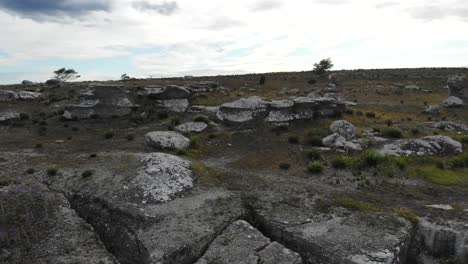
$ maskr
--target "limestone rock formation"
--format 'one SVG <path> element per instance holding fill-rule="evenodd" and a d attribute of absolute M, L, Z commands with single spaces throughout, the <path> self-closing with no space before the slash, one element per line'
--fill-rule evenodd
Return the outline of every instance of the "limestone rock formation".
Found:
<path fill-rule="evenodd" d="M 468 76 L 466 75 L 457 75 L 449 77 L 447 84 L 449 88 L 449 96 L 453 96 L 461 99 L 465 104 L 468 103 Z"/>
<path fill-rule="evenodd" d="M 0 124 L 6 124 L 12 121 L 17 120 L 20 118 L 20 114 L 18 112 L 10 110 L 6 110 L 4 111 L 0 111 Z"/>
<path fill-rule="evenodd" d="M 334 133 L 336 133 L 342 136 L 348 140 L 352 139 L 355 137 L 356 129 L 351 123 L 345 120 L 336 120 L 338 121 L 334 121 L 330 126 L 330 131 Z"/>
<path fill-rule="evenodd" d="M 269 103 L 270 109 L 269 114 L 266 119 L 267 122 L 287 122 L 291 121 L 295 119 L 295 115 L 293 107 L 294 107 L 294 102 L 290 100 L 286 99 L 284 100 L 275 100 Z"/>
<path fill-rule="evenodd" d="M 205 130 L 208 126 L 205 122 L 188 122 L 175 127 L 175 130 L 181 133 L 199 133 Z"/>
<path fill-rule="evenodd" d="M 0 262 L 5 263 L 60 263 L 67 264 L 80 263 L 103 264 L 118 264 L 117 260 L 107 252 L 104 246 L 94 232 L 93 228 L 77 215 L 63 195 L 59 193 L 51 191 L 41 184 L 21 185 L 12 184 L 0 188 L 0 204 L 2 204 L 2 250 L 0 250 Z"/>
<path fill-rule="evenodd" d="M 191 163 L 184 159 L 169 154 L 161 153 L 152 153 L 145 156 L 141 159 L 141 168 L 137 171 L 137 175 L 130 183 L 130 188 L 142 198 L 142 203 L 161 202 L 166 202 L 171 200 L 178 195 L 194 187 L 194 177 L 191 170 Z"/>
<path fill-rule="evenodd" d="M 116 116 L 118 117 L 130 115 L 133 105 L 128 97 L 126 89 L 122 86 L 116 85 L 93 85 L 81 92 L 79 104 L 69 105 L 65 106 L 65 111 L 63 117 L 67 119 L 86 119 L 95 116 L 108 118 Z"/>
<path fill-rule="evenodd" d="M 190 140 L 179 133 L 174 131 L 158 131 L 154 132 L 150 132 L 145 135 L 145 141 L 147 146 L 160 150 L 179 150 L 187 148 L 190 144 Z"/>
<path fill-rule="evenodd" d="M 217 117 L 222 121 L 235 124 L 248 122 L 259 121 L 264 119 L 268 114 L 268 103 L 257 96 L 251 96 L 253 97 L 239 99 L 233 102 L 221 105 L 217 113 Z"/>
<path fill-rule="evenodd" d="M 238 220 L 227 227 L 225 231 L 213 241 L 205 254 L 196 264 L 225 263 L 223 264 L 253 263 L 276 264 L 302 264 L 301 257 L 296 253 L 275 242 L 272 242 L 256 229 L 244 220 Z"/>
<path fill-rule="evenodd" d="M 428 136 L 418 139 L 407 139 L 397 140 L 391 143 L 384 145 L 379 151 L 380 153 L 389 155 L 400 156 L 416 156 L 432 155 L 451 154 L 455 154 L 463 152 L 463 146 L 460 142 L 456 141 L 449 137 L 445 136 Z"/>
<path fill-rule="evenodd" d="M 442 102 L 443 106 L 448 108 L 457 107 L 461 107 L 463 104 L 463 100 L 459 98 L 454 96 L 451 96 Z"/>

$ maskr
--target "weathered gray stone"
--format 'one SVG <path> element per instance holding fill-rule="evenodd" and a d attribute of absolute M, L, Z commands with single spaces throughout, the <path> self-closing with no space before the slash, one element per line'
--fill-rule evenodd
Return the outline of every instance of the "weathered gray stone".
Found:
<path fill-rule="evenodd" d="M 153 148 L 163 150 L 179 150 L 183 149 L 188 148 L 190 144 L 190 140 L 181 134 L 177 132 L 171 131 L 158 131 L 156 132 L 150 132 L 145 135 L 145 141 L 147 145 Z"/>
<path fill-rule="evenodd" d="M 18 112 L 10 110 L 6 110 L 4 111 L 0 111 L 0 124 L 3 124 L 8 123 L 12 121 L 20 119 L 20 115 Z"/>
<path fill-rule="evenodd" d="M 445 131 L 460 132 L 468 132 L 468 126 L 464 124 L 458 123 L 451 121 L 439 121 L 441 122 L 437 122 L 432 125 L 435 128 L 440 129 Z"/>
<path fill-rule="evenodd" d="M 432 115 L 438 115 L 440 112 L 441 107 L 438 105 L 429 105 L 425 108 L 424 113 Z"/>
<path fill-rule="evenodd" d="M 338 120 L 333 122 L 330 126 L 330 130 L 332 133 L 336 133 L 342 136 L 348 140 L 352 139 L 355 137 L 356 129 L 351 123 L 345 120 Z"/>
<path fill-rule="evenodd" d="M 442 102 L 443 106 L 448 108 L 455 107 L 461 107 L 463 104 L 463 100 L 459 98 L 454 96 L 451 96 Z"/>
<path fill-rule="evenodd" d="M 188 122 L 175 127 L 175 130 L 181 133 L 199 133 L 205 130 L 208 126 L 205 122 Z"/>
<path fill-rule="evenodd" d="M 456 141 L 449 137 L 445 136 L 429 136 L 418 139 L 409 139 L 397 140 L 391 143 L 384 145 L 379 151 L 380 153 L 389 155 L 400 156 L 412 156 L 419 155 L 417 156 L 432 155 L 451 154 L 455 154 L 463 152 L 463 146 L 460 142 Z"/>
<path fill-rule="evenodd" d="M 287 249 L 283 246 L 275 242 L 273 243 L 248 223 L 242 220 L 238 220 L 227 227 L 225 231 L 213 241 L 205 254 L 196 264 L 208 264 L 212 263 L 237 264 L 241 263 L 250 264 L 262 263 L 289 264 L 299 264 L 303 262 L 298 254 Z"/>
<path fill-rule="evenodd" d="M 130 183 L 130 188 L 142 198 L 142 203 L 161 202 L 166 202 L 171 200 L 182 193 L 193 188 L 195 180 L 191 170 L 191 163 L 184 159 L 169 154 L 161 153 L 153 153 L 145 155 L 141 160 L 141 168 L 137 171 L 137 175 Z"/>
<path fill-rule="evenodd" d="M 322 144 L 327 147 L 338 148 L 342 148 L 344 147 L 346 142 L 346 138 L 336 133 L 334 133 L 326 137 L 322 140 Z"/>
<path fill-rule="evenodd" d="M 41 98 L 42 97 L 42 93 L 35 92 L 23 91 L 19 91 L 18 94 L 20 100 L 36 100 Z"/>
<path fill-rule="evenodd" d="M 142 92 L 139 94 L 144 95 L 151 99 L 162 100 L 182 99 L 186 99 L 190 96 L 190 92 L 186 87 L 174 85 L 170 85 L 165 87 L 155 86 L 149 86 L 144 88 Z"/>
<path fill-rule="evenodd" d="M 31 81 L 27 80 L 23 80 L 21 84 L 25 87 L 31 86 L 35 85 L 35 83 Z"/>
<path fill-rule="evenodd" d="M 461 76 L 463 75 L 455 75 L 457 76 L 453 76 L 449 77 L 447 84 L 449 88 L 449 96 L 453 96 L 461 99 L 464 103 L 468 103 L 468 77 L 467 75 Z"/>
<path fill-rule="evenodd" d="M 17 92 L 6 90 L 0 90 L 0 102 L 11 101 L 17 100 L 19 97 Z"/>
<path fill-rule="evenodd" d="M 161 107 L 166 110 L 170 112 L 182 113 L 186 111 L 189 106 L 189 102 L 188 99 L 168 99 L 166 100 L 157 100 L 156 103 Z"/>
<path fill-rule="evenodd" d="M 219 111 L 219 107 L 217 106 L 205 106 L 196 105 L 189 107 L 187 110 L 188 113 L 201 114 L 203 114 L 208 116 L 211 118 L 215 118 L 218 111 Z"/>
<path fill-rule="evenodd" d="M 117 85 L 92 85 L 80 93 L 80 102 L 77 104 L 66 105 L 64 110 L 65 110 L 63 117 L 69 119 L 87 119 L 95 116 L 107 118 L 116 116 L 120 117 L 129 115 L 133 106 L 127 95 L 127 91 L 123 86 Z"/>
<path fill-rule="evenodd" d="M 420 91 L 421 89 L 419 86 L 415 85 L 408 85 L 404 87 L 404 89 L 412 91 Z"/>
<path fill-rule="evenodd" d="M 56 263 L 69 264 L 80 263 L 103 264 L 118 264 L 117 260 L 107 252 L 103 245 L 95 234 L 93 228 L 77 215 L 63 195 L 57 192 L 53 192 L 40 184 L 31 184 L 27 185 L 10 185 L 0 188 L 0 204 L 2 204 L 2 250 L 0 250 L 0 262 L 5 263 Z"/>
<path fill-rule="evenodd" d="M 298 97 L 294 99 L 294 111 L 296 115 L 296 119 L 311 119 L 318 115 L 317 111 L 319 103 L 315 100 L 318 98 L 308 97 Z"/>
<path fill-rule="evenodd" d="M 247 98 L 243 98 L 233 102 L 224 104 L 220 107 L 217 113 L 217 117 L 222 121 L 229 123 L 237 124 L 250 122 L 263 120 L 268 114 L 268 102 L 267 102 L 256 96 Z"/>
<path fill-rule="evenodd" d="M 270 111 L 269 114 L 266 119 L 267 122 L 287 122 L 291 121 L 295 119 L 295 115 L 293 107 L 294 107 L 294 102 L 290 100 L 284 99 L 286 100 L 275 100 L 269 103 L 270 107 Z"/>

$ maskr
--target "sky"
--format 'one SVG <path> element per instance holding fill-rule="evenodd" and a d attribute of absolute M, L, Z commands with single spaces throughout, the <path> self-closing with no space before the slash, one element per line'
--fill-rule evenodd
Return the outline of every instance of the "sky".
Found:
<path fill-rule="evenodd" d="M 260 72 L 294 71 L 311 70 L 315 62 L 330 57 L 338 69 L 422 67 L 468 67 L 468 1 L 464 0 L 237 0 L 54 0 L 0 0 L 0 84 L 18 83 L 24 80 L 43 82 L 51 77 L 54 70 L 64 67 L 75 69 L 82 76 L 80 80 L 106 80 L 119 79 L 122 74 L 140 78 L 236 74 Z"/>

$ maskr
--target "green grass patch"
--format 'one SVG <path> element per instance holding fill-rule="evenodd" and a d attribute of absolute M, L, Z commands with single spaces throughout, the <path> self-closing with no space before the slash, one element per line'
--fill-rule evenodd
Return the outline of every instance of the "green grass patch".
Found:
<path fill-rule="evenodd" d="M 468 181 L 468 174 L 466 170 L 461 171 L 457 171 L 437 168 L 436 166 L 424 166 L 420 167 L 415 167 L 410 169 L 409 173 L 411 177 L 416 178 L 421 178 L 434 183 L 442 185 L 453 185 L 462 184 Z"/>
<path fill-rule="evenodd" d="M 377 206 L 370 203 L 363 202 L 357 201 L 351 198 L 339 198 L 335 200 L 335 205 L 343 207 L 352 210 L 366 212 L 372 212 L 379 211 L 379 209 Z"/>
<path fill-rule="evenodd" d="M 417 215 L 413 212 L 410 210 L 406 208 L 397 208 L 394 210 L 397 215 L 409 221 L 414 224 L 418 223 L 419 220 Z"/>
<path fill-rule="evenodd" d="M 220 183 L 220 181 L 222 181 L 224 177 L 223 173 L 222 173 L 211 168 L 210 168 L 201 162 L 197 161 L 193 161 L 195 162 L 192 162 L 192 169 L 197 176 L 200 177 L 201 181 L 206 184 L 213 184 Z"/>

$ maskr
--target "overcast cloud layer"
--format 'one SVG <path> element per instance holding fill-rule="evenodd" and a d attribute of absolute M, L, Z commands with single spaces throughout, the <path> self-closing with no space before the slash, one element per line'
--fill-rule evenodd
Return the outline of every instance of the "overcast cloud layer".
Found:
<path fill-rule="evenodd" d="M 410 0 L 402 1 L 350 0 L 242 0 L 230 1 L 204 0 L 177 0 L 173 1 L 145 0 L 1 0 L 0 5 L 0 83 L 19 82 L 24 79 L 43 81 L 48 78 L 53 70 L 62 67 L 75 68 L 82 76 L 82 80 L 97 80 L 118 79 L 123 72 L 136 77 L 148 77 L 196 75 L 210 75 L 255 72 L 309 70 L 316 61 L 330 56 L 337 69 L 408 67 L 453 67 L 468 66 L 468 0 Z"/>

